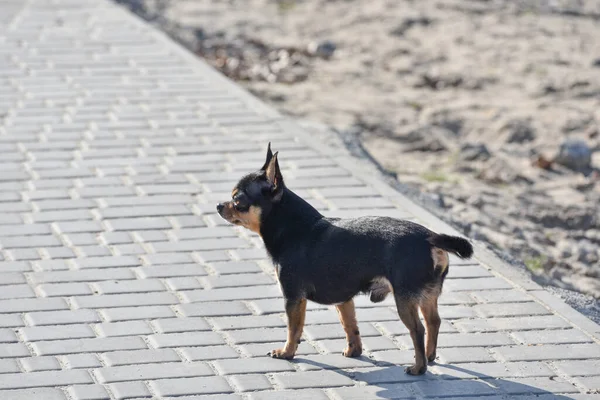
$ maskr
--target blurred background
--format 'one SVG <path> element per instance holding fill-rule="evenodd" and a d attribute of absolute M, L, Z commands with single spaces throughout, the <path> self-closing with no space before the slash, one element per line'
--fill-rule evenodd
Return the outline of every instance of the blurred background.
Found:
<path fill-rule="evenodd" d="M 493 245 L 522 263 L 539 281 L 600 299 L 600 2 L 583 0 L 234 0 L 115 0 L 169 34 L 210 64 L 282 112 L 364 151 L 432 211 L 461 228 L 466 235 Z"/>

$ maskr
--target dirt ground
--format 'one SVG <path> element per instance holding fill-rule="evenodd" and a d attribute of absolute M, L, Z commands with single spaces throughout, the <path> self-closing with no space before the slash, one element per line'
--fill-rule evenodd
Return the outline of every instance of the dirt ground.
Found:
<path fill-rule="evenodd" d="M 122 0 L 138 13 L 185 43 L 190 49 L 267 102 L 289 115 L 319 122 L 356 139 L 383 168 L 396 174 L 399 181 L 427 194 L 470 237 L 486 241 L 520 259 L 537 278 L 562 288 L 572 289 L 600 298 L 600 49 L 600 2 L 581 0 L 368 0 L 229 0 Z"/>

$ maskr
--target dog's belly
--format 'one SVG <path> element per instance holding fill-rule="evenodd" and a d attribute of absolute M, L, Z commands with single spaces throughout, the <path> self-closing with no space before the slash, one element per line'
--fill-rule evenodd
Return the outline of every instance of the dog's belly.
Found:
<path fill-rule="evenodd" d="M 345 284 L 341 283 L 340 285 L 324 285 L 322 284 L 310 285 L 306 293 L 306 298 L 311 301 L 321 304 L 327 305 L 340 304 L 352 299 L 356 295 L 361 292 L 361 288 L 359 285 L 351 284 Z"/>

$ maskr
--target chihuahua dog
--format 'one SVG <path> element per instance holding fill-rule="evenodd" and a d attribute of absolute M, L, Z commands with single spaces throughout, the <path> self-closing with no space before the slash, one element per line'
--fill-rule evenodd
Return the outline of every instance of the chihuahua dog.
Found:
<path fill-rule="evenodd" d="M 462 238 L 435 233 L 413 222 L 384 217 L 364 217 L 347 219 L 327 218 L 285 186 L 278 162 L 278 153 L 272 154 L 269 142 L 266 160 L 261 169 L 242 178 L 232 191 L 232 200 L 217 204 L 217 211 L 227 221 L 244 227 L 260 235 L 274 264 L 285 302 L 288 329 L 287 340 L 283 348 L 271 351 L 268 355 L 275 358 L 293 359 L 303 330 L 307 300 L 322 304 L 335 305 L 347 339 L 347 346 L 343 351 L 343 356 L 356 357 L 362 354 L 362 345 L 356 319 L 353 298 L 360 293 L 369 294 L 371 302 L 382 302 L 389 293 L 393 294 L 399 317 L 410 332 L 415 351 L 415 364 L 406 368 L 407 374 L 420 375 L 427 371 L 427 362 L 436 359 L 437 338 L 441 322 L 438 312 L 438 300 L 449 266 L 448 251 L 466 259 L 472 256 L 473 249 L 470 243 Z M 425 345 L 425 329 L 419 318 L 419 309 L 423 315 L 427 330 L 427 342 Z"/>

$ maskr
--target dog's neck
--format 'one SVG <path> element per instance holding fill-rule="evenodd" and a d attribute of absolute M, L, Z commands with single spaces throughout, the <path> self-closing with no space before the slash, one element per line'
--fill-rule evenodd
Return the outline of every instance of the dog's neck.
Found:
<path fill-rule="evenodd" d="M 261 223 L 261 234 L 267 250 L 273 260 L 277 262 L 280 255 L 285 246 L 293 246 L 296 241 L 307 233 L 310 232 L 316 222 L 323 218 L 323 215 L 307 202 L 289 189 L 284 188 L 284 192 L 280 201 L 274 204 L 271 210 Z"/>

